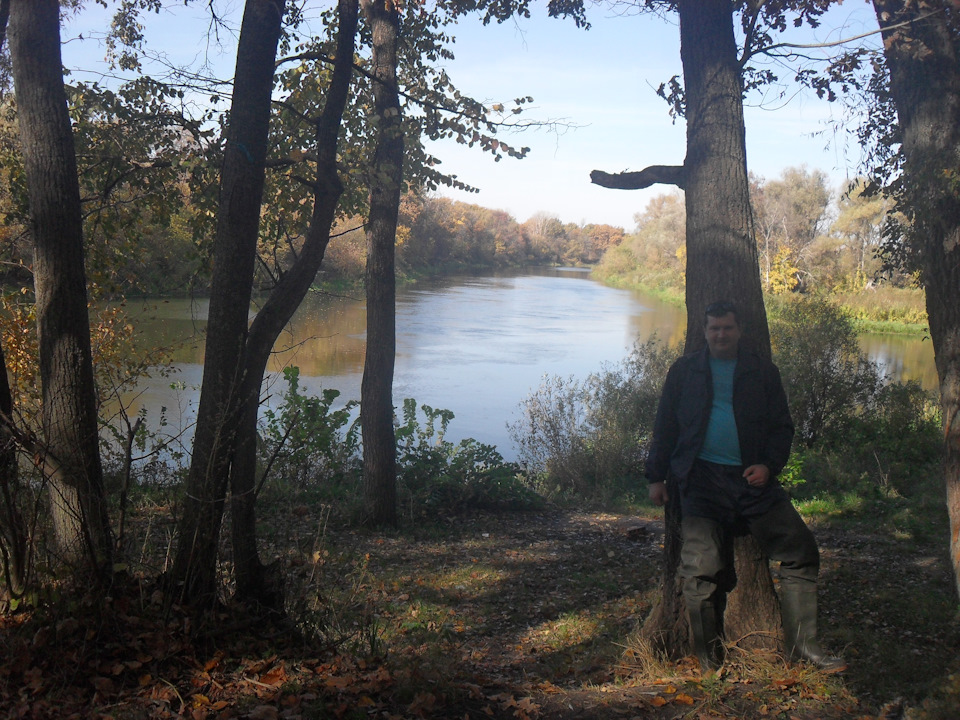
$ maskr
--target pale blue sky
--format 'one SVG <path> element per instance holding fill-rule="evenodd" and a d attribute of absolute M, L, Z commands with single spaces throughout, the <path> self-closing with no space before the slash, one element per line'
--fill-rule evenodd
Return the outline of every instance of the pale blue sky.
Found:
<path fill-rule="evenodd" d="M 587 15 L 593 26 L 588 32 L 575 27 L 573 22 L 547 18 L 541 9 L 535 18 L 484 27 L 476 20 L 465 21 L 456 32 L 455 60 L 447 69 L 458 88 L 479 98 L 497 101 L 533 95 L 530 118 L 566 121 L 571 127 L 560 132 L 532 131 L 503 138 L 512 145 L 532 147 L 529 156 L 521 162 L 507 157 L 498 163 L 476 151 L 448 142 L 435 148 L 444 170 L 481 189 L 478 195 L 441 190 L 451 197 L 508 211 L 521 222 L 541 211 L 567 222 L 609 223 L 633 230 L 633 217 L 652 196 L 671 190 L 660 186 L 643 191 L 614 191 L 589 184 L 590 170 L 638 170 L 650 164 L 680 164 L 684 155 L 684 127 L 682 121 L 673 124 L 654 88 L 680 71 L 679 32 L 674 18 L 617 15 L 594 7 Z M 841 110 L 808 94 L 799 94 L 787 102 L 768 103 L 769 109 L 747 107 L 748 162 L 753 173 L 773 179 L 786 167 L 804 164 L 825 171 L 837 186 L 856 173 L 859 151 L 846 136 L 834 137 L 828 121 Z M 146 33 L 152 47 L 164 51 L 174 63 L 201 62 L 208 57 L 219 73 L 232 74 L 235 37 L 225 32 L 221 47 L 206 39 L 205 1 L 146 17 Z M 104 31 L 110 13 L 93 4 L 66 26 L 63 39 L 85 36 L 64 45 L 65 64 L 69 67 L 88 66 L 103 57 L 103 50 L 92 38 Z M 809 43 L 853 35 L 876 27 L 867 4 L 849 0 L 830 12 L 821 30 L 791 36 L 794 41 Z M 230 0 L 217 4 L 226 22 L 238 28 L 243 2 Z"/>

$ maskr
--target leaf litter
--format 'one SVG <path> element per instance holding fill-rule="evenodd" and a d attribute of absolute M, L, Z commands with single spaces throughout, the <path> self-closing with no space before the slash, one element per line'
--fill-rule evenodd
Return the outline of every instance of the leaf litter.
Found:
<path fill-rule="evenodd" d="M 85 598 L 3 618 L 0 636 L 5 662 L 0 665 L 0 715 L 13 718 L 252 718 L 387 718 L 515 718 L 522 720 L 633 718 L 717 720 L 721 718 L 772 718 L 798 720 L 881 717 L 885 706 L 905 695 L 918 703 L 934 678 L 943 677 L 959 654 L 957 634 L 943 631 L 953 601 L 949 567 L 923 547 L 912 553 L 883 537 L 831 528 L 818 532 L 823 550 L 825 637 L 832 647 L 841 642 L 852 667 L 844 678 L 826 677 L 811 668 L 760 658 L 728 663 L 717 676 L 704 678 L 691 658 L 661 665 L 663 677 L 652 678 L 631 661 L 629 639 L 655 600 L 662 551 L 660 521 L 615 514 L 552 511 L 463 515 L 400 531 L 316 530 L 321 517 L 297 512 L 282 525 L 265 519 L 264 527 L 284 528 L 284 536 L 267 537 L 266 551 L 285 563 L 293 613 L 268 621 L 233 607 L 199 621 L 177 611 L 164 613 L 160 594 L 136 576 L 117 586 L 104 603 Z M 904 575 L 928 586 L 927 617 L 910 620 L 900 604 Z M 874 676 L 892 650 L 917 667 L 879 683 Z M 854 569 L 865 558 L 877 569 L 865 584 Z"/>

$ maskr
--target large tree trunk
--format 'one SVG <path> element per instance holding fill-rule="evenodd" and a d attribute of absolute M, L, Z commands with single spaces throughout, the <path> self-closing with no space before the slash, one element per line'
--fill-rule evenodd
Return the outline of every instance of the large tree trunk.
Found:
<path fill-rule="evenodd" d="M 890 92 L 897 109 L 904 160 L 904 188 L 897 202 L 913 223 L 907 240 L 918 257 L 925 291 L 930 333 L 933 344 L 939 380 L 944 433 L 944 475 L 950 524 L 950 548 L 957 590 L 960 595 L 960 191 L 957 184 L 957 170 L 960 166 L 960 20 L 953 4 L 938 0 L 873 0 L 883 37 L 885 56 L 890 74 Z"/>
<path fill-rule="evenodd" d="M 747 173 L 741 77 L 733 31 L 733 8 L 730 0 L 679 0 L 681 48 L 686 101 L 687 154 L 682 175 L 686 196 L 686 236 L 687 258 L 686 281 L 687 332 L 685 352 L 694 351 L 704 346 L 702 319 L 706 305 L 715 300 L 731 300 L 740 307 L 745 333 L 760 353 L 770 356 L 770 344 L 761 288 Z M 775 647 L 779 621 L 779 609 L 767 562 L 754 538 L 747 536 L 735 540 L 737 589 L 730 595 L 724 622 L 727 641 L 750 637 L 749 644 Z M 671 654 L 678 654 L 687 645 L 686 629 L 676 570 L 681 542 L 676 504 L 666 508 L 665 569 L 664 595 L 644 627 L 643 635 Z"/>
<path fill-rule="evenodd" d="M 256 440 L 259 393 L 267 362 L 276 340 L 300 304 L 315 278 L 323 259 L 343 187 L 338 174 L 336 159 L 339 132 L 349 92 L 358 20 L 358 0 L 340 0 L 336 60 L 322 113 L 317 123 L 317 180 L 315 202 L 308 234 L 296 263 L 283 275 L 252 323 L 246 345 L 242 416 L 238 433 L 237 450 L 231 470 L 232 537 L 238 597 L 267 605 L 279 610 L 283 595 L 269 582 L 257 551 L 255 522 L 256 480 Z"/>
<path fill-rule="evenodd" d="M 9 37 L 35 250 L 34 267 L 43 405 L 42 418 L 53 519 L 59 548 L 66 558 L 80 562 L 83 570 L 106 583 L 112 570 L 110 533 L 104 494 L 98 434 L 84 263 L 81 206 L 74 146 L 63 83 L 59 33 L 59 5 L 57 0 L 15 0 L 10 6 Z"/>
<path fill-rule="evenodd" d="M 403 141 L 397 79 L 399 12 L 391 0 L 363 0 L 362 7 L 373 33 L 373 47 L 374 109 L 379 124 L 370 196 L 370 211 L 367 232 L 368 252 L 366 274 L 367 311 L 367 336 L 364 371 L 361 388 L 361 419 L 366 518 L 371 524 L 394 524 L 396 520 L 396 452 L 392 392 L 395 361 L 395 241 L 402 179 Z"/>
<path fill-rule="evenodd" d="M 246 0 L 239 40 L 233 98 L 222 170 L 203 376 L 191 465 L 186 485 L 186 498 L 170 585 L 171 598 L 200 607 L 213 605 L 217 597 L 217 551 L 230 466 L 233 459 L 240 412 L 253 385 L 245 379 L 244 345 L 246 340 L 263 189 L 275 59 L 286 0 Z"/>

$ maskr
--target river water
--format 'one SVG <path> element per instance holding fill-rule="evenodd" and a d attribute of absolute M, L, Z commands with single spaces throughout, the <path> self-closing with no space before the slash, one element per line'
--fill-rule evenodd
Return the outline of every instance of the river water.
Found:
<path fill-rule="evenodd" d="M 444 277 L 397 289 L 397 353 L 393 402 L 399 407 L 405 397 L 456 414 L 446 437 L 454 441 L 468 437 L 496 446 L 508 460 L 516 456 L 506 425 L 519 418 L 519 404 L 549 376 L 582 378 L 624 358 L 637 338 L 644 340 L 654 334 L 678 348 L 684 339 L 685 317 L 683 310 L 636 292 L 607 287 L 590 279 L 588 270 L 552 268 L 476 276 Z M 284 386 L 276 380 L 284 366 L 299 366 L 303 387 L 312 394 L 329 387 L 341 391 L 341 400 L 359 399 L 365 338 L 365 304 L 361 293 L 355 297 L 311 293 L 280 339 L 268 369 L 267 403 L 275 403 Z M 125 398 L 134 411 L 146 406 L 150 423 L 155 426 L 160 407 L 166 408 L 168 429 L 187 428 L 194 419 L 202 374 L 202 331 L 207 313 L 207 300 L 178 299 L 129 304 L 146 346 L 175 346 L 173 377 L 152 377 Z M 867 336 L 862 340 L 865 351 L 897 377 L 921 380 L 928 389 L 937 386 L 930 341 L 898 336 Z"/>

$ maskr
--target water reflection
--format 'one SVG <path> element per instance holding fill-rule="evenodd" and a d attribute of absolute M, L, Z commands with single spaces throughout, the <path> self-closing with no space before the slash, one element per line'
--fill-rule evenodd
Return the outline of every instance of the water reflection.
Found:
<path fill-rule="evenodd" d="M 679 348 L 685 333 L 685 314 L 681 309 L 635 292 L 607 287 L 591 280 L 585 270 L 560 268 L 477 276 L 447 277 L 397 289 L 397 355 L 394 396 L 397 405 L 406 397 L 456 413 L 448 437 L 454 440 L 471 437 L 497 446 L 508 457 L 514 456 L 506 425 L 517 418 L 519 402 L 540 384 L 545 375 L 581 378 L 625 357 L 636 338 L 656 336 Z M 283 389 L 275 381 L 284 367 L 298 365 L 305 390 L 317 393 L 323 388 L 338 388 L 342 400 L 359 399 L 365 341 L 365 302 L 362 296 L 338 296 L 312 292 L 280 338 L 268 368 L 271 384 L 264 393 L 272 403 Z M 207 301 L 173 300 L 145 303 L 136 322 L 147 347 L 178 345 L 173 357 L 183 389 L 171 391 L 169 379 L 155 378 L 143 384 L 133 402 L 135 411 L 142 405 L 153 413 L 166 406 L 173 422 L 188 425 L 193 419 L 202 372 L 203 330 L 208 307 Z M 913 338 L 870 336 L 863 339 L 864 350 L 897 377 L 920 379 L 926 388 L 937 386 L 930 343 Z"/>
<path fill-rule="evenodd" d="M 877 363 L 884 374 L 901 381 L 916 381 L 929 390 L 937 390 L 939 386 L 932 343 L 929 337 L 920 338 L 916 337 L 890 334 L 872 334 L 860 336 L 859 340 L 861 348 L 873 361 Z"/>

